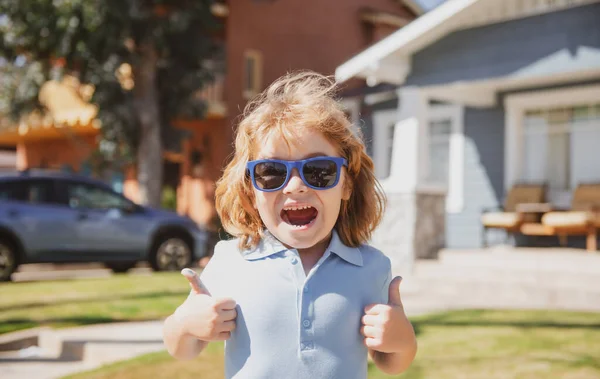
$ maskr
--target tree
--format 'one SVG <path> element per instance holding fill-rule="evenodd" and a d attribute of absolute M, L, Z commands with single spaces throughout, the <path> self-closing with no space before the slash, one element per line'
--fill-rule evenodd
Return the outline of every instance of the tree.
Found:
<path fill-rule="evenodd" d="M 98 106 L 104 139 L 116 145 L 124 143 L 135 151 L 141 203 L 159 206 L 162 181 L 162 150 L 169 138 L 178 137 L 176 130 L 169 125 L 174 119 L 202 117 L 205 109 L 203 102 L 195 95 L 207 81 L 211 80 L 215 67 L 211 65 L 222 51 L 218 38 L 220 23 L 211 12 L 212 0 L 0 0 L 0 66 L 3 84 L 0 95 L 0 105 L 8 108 L 14 120 L 41 107 L 38 98 L 39 89 L 47 80 L 59 78 L 64 74 L 75 75 L 82 84 L 91 84 L 94 90 L 91 102 Z"/>

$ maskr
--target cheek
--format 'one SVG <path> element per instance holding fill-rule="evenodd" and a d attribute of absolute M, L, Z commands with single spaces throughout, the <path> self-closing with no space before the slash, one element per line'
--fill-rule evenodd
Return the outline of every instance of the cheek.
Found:
<path fill-rule="evenodd" d="M 254 206 L 258 211 L 262 218 L 275 217 L 274 212 L 274 207 L 276 200 L 276 194 L 272 193 L 268 193 L 257 191 L 255 191 L 254 202 Z"/>

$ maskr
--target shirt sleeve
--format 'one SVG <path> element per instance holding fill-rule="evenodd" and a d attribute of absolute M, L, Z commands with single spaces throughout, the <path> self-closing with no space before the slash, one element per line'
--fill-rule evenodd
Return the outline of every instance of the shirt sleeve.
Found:
<path fill-rule="evenodd" d="M 389 300 L 389 287 L 391 282 L 393 278 L 392 275 L 391 264 L 390 259 L 386 257 L 383 271 L 381 277 L 383 280 L 383 284 L 381 285 L 379 303 L 382 304 L 388 304 Z"/>

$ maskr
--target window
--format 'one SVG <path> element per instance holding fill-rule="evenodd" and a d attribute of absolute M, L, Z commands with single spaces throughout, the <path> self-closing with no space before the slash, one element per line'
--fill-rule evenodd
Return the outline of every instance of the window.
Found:
<path fill-rule="evenodd" d="M 450 153 L 450 140 L 452 132 L 452 119 L 443 119 L 441 120 L 430 121 L 429 126 L 428 153 L 429 151 L 429 168 L 427 182 L 434 184 L 439 184 L 445 187 L 449 187 Z"/>
<path fill-rule="evenodd" d="M 424 178 L 424 188 L 438 189 L 446 192 L 446 211 L 450 213 L 458 213 L 463 210 L 464 200 L 464 156 L 465 152 L 464 131 L 464 111 L 461 106 L 449 104 L 431 104 L 428 110 L 426 134 L 424 149 L 424 160 L 427 162 L 422 164 L 421 168 L 426 174 Z"/>
<path fill-rule="evenodd" d="M 132 203 L 126 199 L 101 187 L 97 187 L 87 184 L 72 183 L 67 186 L 68 205 L 72 208 L 101 209 L 101 210 L 116 209 L 129 209 L 132 207 Z"/>
<path fill-rule="evenodd" d="M 551 192 L 564 192 L 572 190 L 580 183 L 600 180 L 600 172 L 597 168 L 596 163 L 600 158 L 600 103 L 573 107 L 559 107 L 547 109 L 534 109 L 525 111 L 523 122 L 523 136 L 522 153 L 523 161 L 521 173 L 521 181 L 547 182 Z"/>
<path fill-rule="evenodd" d="M 262 55 L 260 52 L 253 50 L 247 50 L 244 55 L 244 83 L 243 94 L 244 98 L 249 99 L 256 95 L 261 91 L 262 85 Z"/>
<path fill-rule="evenodd" d="M 388 109 L 386 110 L 380 110 L 373 112 L 373 145 L 372 150 L 375 168 L 376 177 L 380 180 L 388 178 L 391 174 L 393 155 L 394 136 L 397 119 L 397 109 Z"/>
<path fill-rule="evenodd" d="M 53 182 L 49 180 L 19 180 L 17 181 L 11 181 L 0 184 L 0 200 L 8 201 L 8 200 L 24 202 L 31 204 L 47 204 L 54 203 L 53 198 Z"/>
<path fill-rule="evenodd" d="M 0 201 L 18 200 L 23 201 L 25 197 L 23 189 L 24 189 L 24 184 L 21 182 L 11 181 L 0 183 Z"/>

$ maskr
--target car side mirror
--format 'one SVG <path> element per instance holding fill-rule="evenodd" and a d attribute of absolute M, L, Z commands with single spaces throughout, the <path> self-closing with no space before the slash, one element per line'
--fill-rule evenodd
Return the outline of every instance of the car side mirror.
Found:
<path fill-rule="evenodd" d="M 133 214 L 141 212 L 141 207 L 134 203 L 126 203 L 128 204 L 124 206 L 122 210 L 125 214 Z"/>

